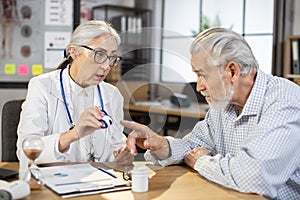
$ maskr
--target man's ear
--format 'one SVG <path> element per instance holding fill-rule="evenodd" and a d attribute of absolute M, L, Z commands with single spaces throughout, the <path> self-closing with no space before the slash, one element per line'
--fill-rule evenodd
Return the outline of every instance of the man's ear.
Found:
<path fill-rule="evenodd" d="M 231 81 L 235 82 L 239 77 L 240 75 L 240 69 L 239 65 L 235 62 L 232 61 L 230 62 L 226 65 L 225 70 L 229 75 L 231 79 Z"/>

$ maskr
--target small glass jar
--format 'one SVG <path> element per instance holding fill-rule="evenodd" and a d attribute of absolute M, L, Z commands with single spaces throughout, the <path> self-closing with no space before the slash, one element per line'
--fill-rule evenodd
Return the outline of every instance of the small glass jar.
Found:
<path fill-rule="evenodd" d="M 146 166 L 136 166 L 138 167 L 134 167 L 132 171 L 132 191 L 135 192 L 147 192 L 148 190 L 148 170 Z"/>

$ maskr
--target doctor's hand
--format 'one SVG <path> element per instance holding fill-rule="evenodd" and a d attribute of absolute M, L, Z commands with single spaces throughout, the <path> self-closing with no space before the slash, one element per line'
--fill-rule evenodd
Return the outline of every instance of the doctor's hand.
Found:
<path fill-rule="evenodd" d="M 59 143 L 59 152 L 63 152 L 68 149 L 70 144 L 75 141 L 79 140 L 81 138 L 90 134 L 96 130 L 100 129 L 103 125 L 99 120 L 103 118 L 104 117 L 104 113 L 99 109 L 100 108 L 95 106 L 93 107 L 88 109 L 80 115 L 80 117 L 78 121 L 74 127 L 70 130 L 64 133 L 60 134 Z"/>
<path fill-rule="evenodd" d="M 95 131 L 102 128 L 103 125 L 99 120 L 103 118 L 105 114 L 103 113 L 102 112 L 99 107 L 95 106 L 93 107 L 88 109 L 81 114 L 79 119 L 76 124 L 74 128 L 77 134 L 78 138 L 79 139 L 90 134 Z"/>
<path fill-rule="evenodd" d="M 124 146 L 123 146 L 117 150 L 114 151 L 114 162 L 115 162 L 119 165 L 132 165 L 133 160 L 134 162 L 134 157 L 130 152 L 126 145 Z"/>
<path fill-rule="evenodd" d="M 194 168 L 194 166 L 197 160 L 201 157 L 205 155 L 209 155 L 210 157 L 210 153 L 208 152 L 206 148 L 202 147 L 196 147 L 185 155 L 184 160 L 185 163 L 192 168 Z"/>
<path fill-rule="evenodd" d="M 123 126 L 133 130 L 128 136 L 127 141 L 127 147 L 131 154 L 136 155 L 137 155 L 138 151 L 137 153 L 136 145 L 143 149 L 147 149 L 152 151 L 156 151 L 161 150 L 166 148 L 167 152 L 169 149 L 169 144 L 167 139 L 155 133 L 149 128 L 146 126 L 132 121 L 122 120 L 120 122 Z"/>
<path fill-rule="evenodd" d="M 72 142 L 74 142 L 85 136 L 86 136 L 90 134 L 96 130 L 101 129 L 103 125 L 99 120 L 103 118 L 104 114 L 97 106 L 93 106 L 95 107 L 90 108 L 85 111 L 80 115 L 79 119 L 74 127 L 68 131 L 64 133 L 60 134 L 58 148 L 60 152 L 63 152 L 67 150 Z"/>

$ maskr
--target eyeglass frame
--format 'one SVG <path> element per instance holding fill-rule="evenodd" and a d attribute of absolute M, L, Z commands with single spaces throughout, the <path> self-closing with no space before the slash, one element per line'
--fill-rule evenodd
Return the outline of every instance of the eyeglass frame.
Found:
<path fill-rule="evenodd" d="M 97 64 L 102 64 L 106 62 L 107 60 L 108 59 L 111 64 L 111 61 L 112 63 L 111 58 L 116 58 L 116 60 L 112 62 L 114 63 L 112 64 L 113 65 L 109 64 L 110 67 L 114 67 L 119 66 L 121 61 L 122 61 L 123 58 L 120 56 L 114 55 L 110 56 L 103 50 L 97 50 L 90 47 L 86 45 L 79 45 L 79 46 L 92 51 L 94 52 L 94 62 L 99 63 Z M 102 62 L 97 62 L 96 59 L 97 52 L 99 52 L 103 53 L 106 57 L 106 59 Z"/>

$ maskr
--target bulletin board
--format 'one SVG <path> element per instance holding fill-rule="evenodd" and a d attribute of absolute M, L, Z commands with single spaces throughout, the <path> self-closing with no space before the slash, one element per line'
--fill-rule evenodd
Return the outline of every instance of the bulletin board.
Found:
<path fill-rule="evenodd" d="M 63 58 L 63 52 L 70 40 L 73 27 L 73 0 L 2 0 L 0 7 L 1 20 L 0 21 L 0 36 L 1 40 L 0 57 L 0 83 L 11 83 L 20 82 L 27 83 L 33 77 L 56 69 Z"/>

